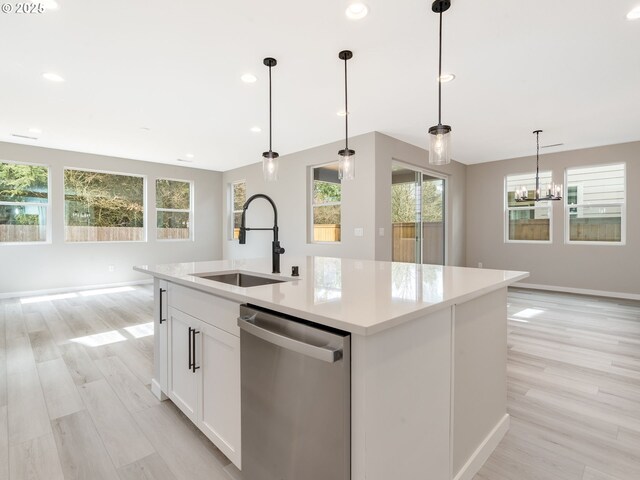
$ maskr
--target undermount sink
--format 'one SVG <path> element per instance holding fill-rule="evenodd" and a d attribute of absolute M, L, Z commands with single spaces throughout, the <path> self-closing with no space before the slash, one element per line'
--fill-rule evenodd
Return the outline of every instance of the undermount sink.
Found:
<path fill-rule="evenodd" d="M 285 280 L 281 280 L 272 278 L 261 277 L 243 273 L 210 274 L 207 273 L 203 274 L 196 274 L 193 275 L 205 279 L 219 282 L 241 287 L 251 287 L 271 284 L 280 283 L 284 283 Z"/>

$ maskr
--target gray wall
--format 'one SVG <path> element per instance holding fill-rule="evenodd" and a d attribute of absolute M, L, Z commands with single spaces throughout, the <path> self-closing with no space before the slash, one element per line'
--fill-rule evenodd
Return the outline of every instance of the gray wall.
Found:
<path fill-rule="evenodd" d="M 356 180 L 342 182 L 342 241 L 338 244 L 316 244 L 308 242 L 309 196 L 309 167 L 337 161 L 337 151 L 344 147 L 341 141 L 280 157 L 279 182 L 265 183 L 262 178 L 262 168 L 260 163 L 224 172 L 224 258 L 244 258 L 269 256 L 270 252 L 271 232 L 248 232 L 247 245 L 239 245 L 237 241 L 229 240 L 230 223 L 228 206 L 230 201 L 229 183 L 240 180 L 247 180 L 247 196 L 257 193 L 266 193 L 274 199 L 279 211 L 280 239 L 288 253 L 303 255 L 318 255 L 365 259 L 391 260 L 392 249 L 391 204 L 391 168 L 393 159 L 448 175 L 449 191 L 447 206 L 450 221 L 448 235 L 449 265 L 465 265 L 465 224 L 464 217 L 465 195 L 465 166 L 456 162 L 435 169 L 428 165 L 428 151 L 376 132 L 350 138 L 350 146 L 356 150 Z M 272 216 L 267 202 L 259 200 L 252 204 L 247 213 L 247 226 L 271 226 Z M 354 228 L 363 228 L 363 237 L 354 236 Z M 379 228 L 384 228 L 384 236 L 379 235 Z"/>
<path fill-rule="evenodd" d="M 481 261 L 485 268 L 493 268 L 529 271 L 532 275 L 525 281 L 532 284 L 631 294 L 640 294 L 640 216 L 637 211 L 640 201 L 640 142 L 623 144 L 543 155 L 540 159 L 540 170 L 552 170 L 554 181 L 565 184 L 564 170 L 569 167 L 622 162 L 626 162 L 627 208 L 626 218 L 627 224 L 626 245 L 568 245 L 564 243 L 564 222 L 563 201 L 553 202 L 552 244 L 508 244 L 504 242 L 504 177 L 509 174 L 524 173 L 535 171 L 535 156 L 467 166 L 467 264 L 475 267 Z"/>
<path fill-rule="evenodd" d="M 391 260 L 392 254 L 391 192 L 392 172 L 391 167 L 394 160 L 426 170 L 446 175 L 447 183 L 445 213 L 447 221 L 446 242 L 447 265 L 465 266 L 466 225 L 465 221 L 466 185 L 466 166 L 453 160 L 449 165 L 436 166 L 428 164 L 428 151 L 380 133 L 376 132 L 375 142 L 376 164 L 376 188 L 375 197 L 376 231 L 384 227 L 385 236 L 377 238 L 376 247 L 376 260 Z"/>
<path fill-rule="evenodd" d="M 50 196 L 52 219 L 52 244 L 0 245 L 0 294 L 126 282 L 149 279 L 145 275 L 132 271 L 133 265 L 220 259 L 222 251 L 220 225 L 221 211 L 221 173 L 209 171 L 162 164 L 6 143 L 0 143 L 0 160 L 37 163 L 50 166 L 51 186 Z M 64 243 L 64 210 L 63 167 L 73 167 L 145 175 L 147 183 L 146 215 L 148 242 L 93 243 Z M 194 241 L 155 241 L 155 179 L 160 177 L 194 181 L 194 196 L 195 230 Z M 107 271 L 110 264 L 115 266 L 114 272 Z"/>
<path fill-rule="evenodd" d="M 341 242 L 334 244 L 308 243 L 308 232 L 310 167 L 338 161 L 337 151 L 345 147 L 343 142 L 336 142 L 280 157 L 278 182 L 264 182 L 262 175 L 262 164 L 258 163 L 224 172 L 223 177 L 224 199 L 223 221 L 224 225 L 223 258 L 253 258 L 270 256 L 272 232 L 247 232 L 247 244 L 239 245 L 237 241 L 229 240 L 230 223 L 229 216 L 229 183 L 241 180 L 246 180 L 247 197 L 257 193 L 265 193 L 274 199 L 278 209 L 281 245 L 287 250 L 285 254 L 330 256 L 348 258 L 373 259 L 375 254 L 375 240 L 374 233 L 375 221 L 374 202 L 375 170 L 374 134 L 370 133 L 350 139 L 350 148 L 356 149 L 356 179 L 342 183 L 342 219 Z M 252 203 L 247 212 L 247 227 L 272 227 L 273 215 L 267 202 L 259 199 Z M 357 238 L 354 234 L 354 228 L 363 228 L 363 236 Z"/>

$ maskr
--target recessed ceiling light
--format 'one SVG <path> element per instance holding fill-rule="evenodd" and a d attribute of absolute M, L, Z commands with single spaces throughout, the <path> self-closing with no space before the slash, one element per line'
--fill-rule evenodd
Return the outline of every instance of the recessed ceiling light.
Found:
<path fill-rule="evenodd" d="M 55 73 L 49 72 L 47 72 L 43 74 L 43 78 L 53 82 L 65 82 L 64 78 L 59 75 Z"/>
<path fill-rule="evenodd" d="M 626 16 L 628 20 L 633 20 L 640 19 L 640 6 L 636 6 L 638 7 L 633 8 Z"/>
<path fill-rule="evenodd" d="M 42 132 L 42 130 L 38 128 L 32 127 L 34 128 L 29 128 L 28 132 L 35 134 L 41 134 Z"/>
<path fill-rule="evenodd" d="M 347 17 L 353 20 L 358 20 L 364 18 L 368 13 L 368 7 L 364 3 L 356 2 L 349 5 L 346 10 L 345 13 Z"/>
<path fill-rule="evenodd" d="M 445 73 L 440 76 L 440 81 L 443 83 L 447 83 L 452 81 L 456 78 L 455 74 L 449 73 Z"/>
<path fill-rule="evenodd" d="M 185 157 L 189 159 L 193 159 L 194 158 L 194 154 L 190 153 L 186 153 L 188 154 L 185 154 Z"/>
<path fill-rule="evenodd" d="M 252 127 L 251 127 L 250 131 L 255 133 L 259 133 L 263 130 L 260 127 L 256 126 Z"/>
<path fill-rule="evenodd" d="M 346 116 L 348 112 L 344 112 L 346 111 L 343 109 L 336 112 L 337 115 L 342 117 Z"/>
<path fill-rule="evenodd" d="M 248 74 L 244 74 L 241 76 L 241 80 L 245 83 L 253 83 L 257 81 L 257 77 L 255 75 L 247 73 Z"/>

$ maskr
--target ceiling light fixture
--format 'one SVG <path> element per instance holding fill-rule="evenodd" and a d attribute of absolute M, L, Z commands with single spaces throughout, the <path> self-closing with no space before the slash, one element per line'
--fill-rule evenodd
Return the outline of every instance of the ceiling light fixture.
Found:
<path fill-rule="evenodd" d="M 626 15 L 626 17 L 629 20 L 635 20 L 640 19 L 640 6 L 638 6 L 634 8 Z"/>
<path fill-rule="evenodd" d="M 537 147 L 536 162 L 535 192 L 533 197 L 529 197 L 529 192 L 528 188 L 524 186 L 517 188 L 514 193 L 515 202 L 533 202 L 553 200 L 554 201 L 561 200 L 562 198 L 563 184 L 558 185 L 552 182 L 548 184 L 544 195 L 541 195 L 539 175 L 539 152 L 540 148 L 539 139 L 539 134 L 543 132 L 542 130 L 536 130 L 533 132 L 536 136 L 536 141 Z"/>
<path fill-rule="evenodd" d="M 52 72 L 47 72 L 42 75 L 44 79 L 54 82 L 65 82 L 64 78 L 57 74 Z"/>
<path fill-rule="evenodd" d="M 250 131 L 254 133 L 259 133 L 263 130 L 260 127 L 256 126 L 252 127 L 251 127 Z"/>
<path fill-rule="evenodd" d="M 35 134 L 41 134 L 42 132 L 42 130 L 38 128 L 33 127 L 28 129 L 29 132 Z"/>
<path fill-rule="evenodd" d="M 348 18 L 354 20 L 358 20 L 364 18 L 368 13 L 368 7 L 364 3 L 356 2 L 349 5 L 346 10 L 345 13 Z"/>
<path fill-rule="evenodd" d="M 449 164 L 451 160 L 451 126 L 442 124 L 441 119 L 441 97 L 442 81 L 438 81 L 438 125 L 429 128 L 429 163 L 435 165 Z M 438 79 L 442 78 L 442 14 L 450 8 L 451 4 L 450 0 L 435 0 L 432 5 L 432 11 L 439 15 L 439 70 Z"/>
<path fill-rule="evenodd" d="M 353 180 L 355 177 L 355 150 L 349 149 L 348 140 L 348 119 L 349 115 L 348 104 L 348 88 L 347 65 L 347 61 L 353 57 L 353 53 L 348 50 L 339 51 L 339 59 L 344 60 L 344 81 L 345 103 L 344 109 L 345 115 L 345 148 L 339 151 L 338 176 L 340 180 Z"/>
<path fill-rule="evenodd" d="M 263 60 L 264 65 L 269 68 L 269 150 L 262 153 L 263 161 L 263 174 L 264 180 L 268 182 L 277 181 L 278 177 L 278 161 L 279 153 L 272 151 L 272 80 L 271 69 L 278 64 L 275 58 L 268 57 Z"/>
<path fill-rule="evenodd" d="M 340 110 L 335 113 L 339 116 L 342 117 L 346 116 L 348 112 L 347 112 L 344 110 Z"/>
<path fill-rule="evenodd" d="M 440 74 L 439 81 L 443 83 L 447 83 L 452 81 L 456 78 L 455 74 L 450 73 L 446 73 L 441 75 Z"/>
<path fill-rule="evenodd" d="M 241 80 L 245 83 L 254 83 L 257 81 L 257 77 L 255 75 L 247 73 L 248 74 L 244 74 L 241 76 Z"/>
<path fill-rule="evenodd" d="M 190 153 L 186 153 L 188 154 L 185 154 L 185 157 L 189 159 L 193 159 L 194 158 L 194 154 Z"/>

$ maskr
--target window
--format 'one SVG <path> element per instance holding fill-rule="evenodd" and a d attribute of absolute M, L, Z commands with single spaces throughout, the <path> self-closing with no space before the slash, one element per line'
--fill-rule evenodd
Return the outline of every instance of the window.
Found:
<path fill-rule="evenodd" d="M 192 204 L 191 199 L 191 192 L 192 186 L 191 182 L 165 179 L 156 179 L 157 240 L 187 240 L 191 239 Z"/>
<path fill-rule="evenodd" d="M 338 175 L 338 164 L 334 163 L 318 167 L 312 168 L 312 197 L 311 201 L 312 209 L 311 213 L 312 221 L 312 228 L 311 237 L 313 242 L 340 242 L 341 238 L 341 185 Z"/>
<path fill-rule="evenodd" d="M 230 203 L 231 207 L 230 225 L 231 239 L 238 239 L 239 235 L 239 231 L 241 224 L 241 218 L 244 204 L 246 201 L 246 181 L 241 181 L 235 182 L 230 185 L 231 201 Z"/>
<path fill-rule="evenodd" d="M 566 216 L 565 233 L 567 242 L 574 243 L 593 243 L 622 244 L 625 240 L 625 164 L 614 164 L 566 169 L 567 194 L 565 212 Z"/>
<path fill-rule="evenodd" d="M 48 241 L 49 179 L 49 171 L 47 167 L 34 165 L 11 163 L 0 163 L 0 243 L 21 243 L 44 242 Z"/>
<path fill-rule="evenodd" d="M 65 241 L 72 242 L 144 241 L 144 202 L 145 192 L 144 177 L 73 169 L 64 169 L 65 210 Z"/>
<path fill-rule="evenodd" d="M 552 213 L 550 201 L 532 202 L 516 202 L 514 193 L 517 188 L 525 187 L 529 192 L 528 196 L 532 199 L 535 195 L 535 174 L 507 175 L 505 183 L 506 188 L 505 197 L 506 201 L 505 216 L 505 242 L 551 242 L 551 217 Z M 540 185 L 545 185 L 551 182 L 551 172 L 539 172 Z"/>

